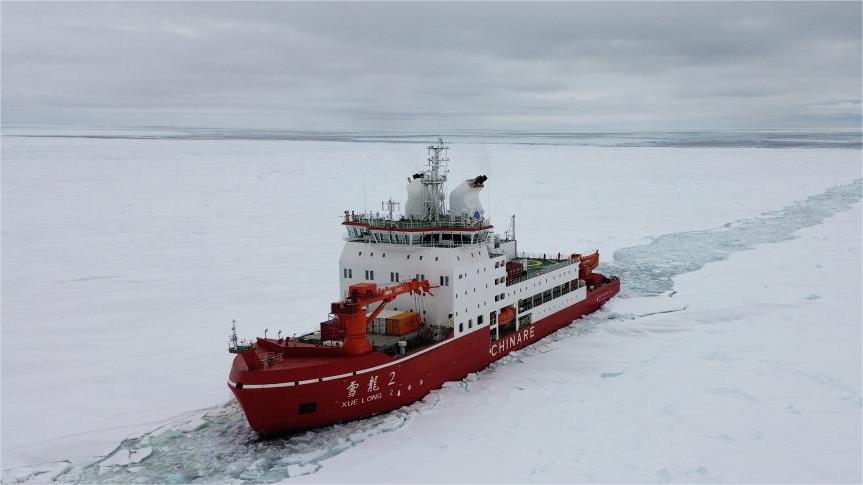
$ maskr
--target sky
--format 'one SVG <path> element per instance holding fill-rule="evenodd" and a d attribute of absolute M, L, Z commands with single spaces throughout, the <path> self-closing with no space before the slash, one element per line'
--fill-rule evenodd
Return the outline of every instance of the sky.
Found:
<path fill-rule="evenodd" d="M 861 129 L 861 2 L 509 3 L 365 3 L 143 2 L 59 3 L 2 1 L 2 55 L 2 125 L 175 126 L 302 130 L 541 130 L 618 131 L 711 129 Z"/>

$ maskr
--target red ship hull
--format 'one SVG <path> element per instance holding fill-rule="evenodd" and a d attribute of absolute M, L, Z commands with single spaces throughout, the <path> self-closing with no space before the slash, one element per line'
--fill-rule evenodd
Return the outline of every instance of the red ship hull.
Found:
<path fill-rule="evenodd" d="M 458 338 L 452 338 L 405 356 L 396 358 L 377 352 L 359 356 L 320 357 L 311 355 L 307 358 L 291 357 L 297 360 L 295 368 L 276 371 L 248 370 L 242 357 L 236 355 L 229 377 L 229 387 L 241 405 L 251 427 L 260 434 L 277 434 L 362 418 L 387 412 L 415 402 L 449 381 L 460 380 L 468 374 L 482 369 L 511 352 L 531 344 L 584 316 L 597 310 L 620 290 L 620 280 L 612 279 L 600 287 L 587 293 L 586 299 L 496 340 L 491 340 L 488 326 Z"/>

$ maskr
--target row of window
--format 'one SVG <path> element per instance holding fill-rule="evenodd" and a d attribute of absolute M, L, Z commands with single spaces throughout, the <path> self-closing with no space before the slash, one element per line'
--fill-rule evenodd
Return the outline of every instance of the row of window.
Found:
<path fill-rule="evenodd" d="M 476 324 L 479 328 L 483 323 L 483 315 L 479 315 L 476 320 Z M 462 322 L 463 323 L 459 323 L 459 333 L 465 332 L 464 331 L 464 323 Z M 468 322 L 468 327 L 470 330 L 473 326 L 473 319 L 469 319 Z M 494 314 L 493 312 L 492 317 Z"/>
<path fill-rule="evenodd" d="M 483 254 L 479 251 L 475 252 L 470 252 L 470 257 L 478 257 Z M 496 262 L 496 267 L 504 267 L 504 262 L 502 261 Z M 408 260 L 411 259 L 411 254 L 406 254 L 404 259 Z M 374 257 L 374 251 L 369 252 L 369 257 Z M 381 256 L 382 258 L 386 258 L 386 253 L 382 251 Z M 439 257 L 435 256 L 433 261 L 439 261 Z M 362 256 L 363 251 L 358 251 L 358 256 Z M 423 255 L 419 255 L 418 258 L 419 260 L 423 260 Z M 457 255 L 457 261 L 460 261 L 460 256 Z"/>
<path fill-rule="evenodd" d="M 518 305 L 519 313 L 529 310 L 559 297 L 577 289 L 579 286 L 578 280 L 573 280 L 572 282 L 568 281 L 562 284 L 528 298 L 519 300 Z"/>
<path fill-rule="evenodd" d="M 411 255 L 407 254 L 405 259 L 407 260 L 411 259 Z M 381 258 L 386 258 L 386 253 L 381 253 Z M 373 257 L 374 256 L 374 252 L 370 252 L 368 256 Z M 435 255 L 434 261 L 439 261 L 439 257 Z M 358 256 L 362 256 L 363 252 L 362 251 L 358 251 Z M 423 255 L 419 255 L 418 258 L 419 260 L 423 260 Z"/>
<path fill-rule="evenodd" d="M 473 244 L 483 242 L 487 240 L 490 234 L 487 230 L 477 233 L 457 233 L 453 234 L 447 233 L 421 234 L 407 234 L 399 232 L 382 232 L 374 231 L 370 233 L 364 228 L 348 226 L 347 230 L 351 239 L 357 238 L 370 240 L 384 244 L 401 244 L 412 245 L 429 244 L 434 245 L 438 244 L 451 245 Z"/>
<path fill-rule="evenodd" d="M 390 272 L 390 282 L 400 282 L 400 273 L 396 272 Z M 353 278 L 352 269 L 348 268 L 343 268 L 343 278 L 348 279 Z M 364 275 L 366 280 L 373 281 L 374 279 L 374 270 L 365 270 Z M 450 286 L 449 276 L 440 276 L 440 286 Z M 425 280 L 426 278 L 425 274 L 415 274 L 415 278 L 419 280 Z"/>

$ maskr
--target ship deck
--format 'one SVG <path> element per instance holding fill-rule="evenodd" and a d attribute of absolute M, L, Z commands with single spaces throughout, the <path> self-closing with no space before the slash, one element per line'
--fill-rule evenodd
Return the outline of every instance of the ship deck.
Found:
<path fill-rule="evenodd" d="M 451 337 L 453 331 L 452 327 L 445 326 L 431 325 L 432 326 L 423 327 L 419 330 L 399 336 L 382 334 L 370 332 L 366 334 L 370 341 L 374 350 L 380 352 L 386 353 L 392 356 L 401 354 L 401 350 L 399 347 L 399 341 L 405 341 L 406 345 L 404 349 L 407 355 L 423 348 Z M 306 342 L 316 346 L 321 343 L 321 339 L 320 332 L 313 332 L 299 337 L 299 341 Z"/>
<path fill-rule="evenodd" d="M 508 281 L 507 286 L 535 277 L 554 270 L 577 262 L 575 260 L 561 256 L 560 260 L 554 258 L 538 257 L 528 257 L 519 259 L 526 262 L 525 269 L 525 273 L 518 277 Z"/>

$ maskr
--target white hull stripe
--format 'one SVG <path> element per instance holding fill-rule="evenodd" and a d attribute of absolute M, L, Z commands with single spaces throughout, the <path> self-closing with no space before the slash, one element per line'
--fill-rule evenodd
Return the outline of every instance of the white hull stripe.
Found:
<path fill-rule="evenodd" d="M 347 373 L 333 376 L 330 376 L 322 378 L 323 381 L 327 381 L 339 379 L 352 376 L 354 374 L 351 372 Z"/>
<path fill-rule="evenodd" d="M 247 384 L 242 386 L 242 388 L 247 389 L 275 388 L 282 387 L 290 387 L 296 384 L 292 381 L 287 382 L 272 384 L 261 384 L 257 385 L 253 384 Z M 230 387 L 237 388 L 237 383 L 229 380 L 228 383 Z"/>

